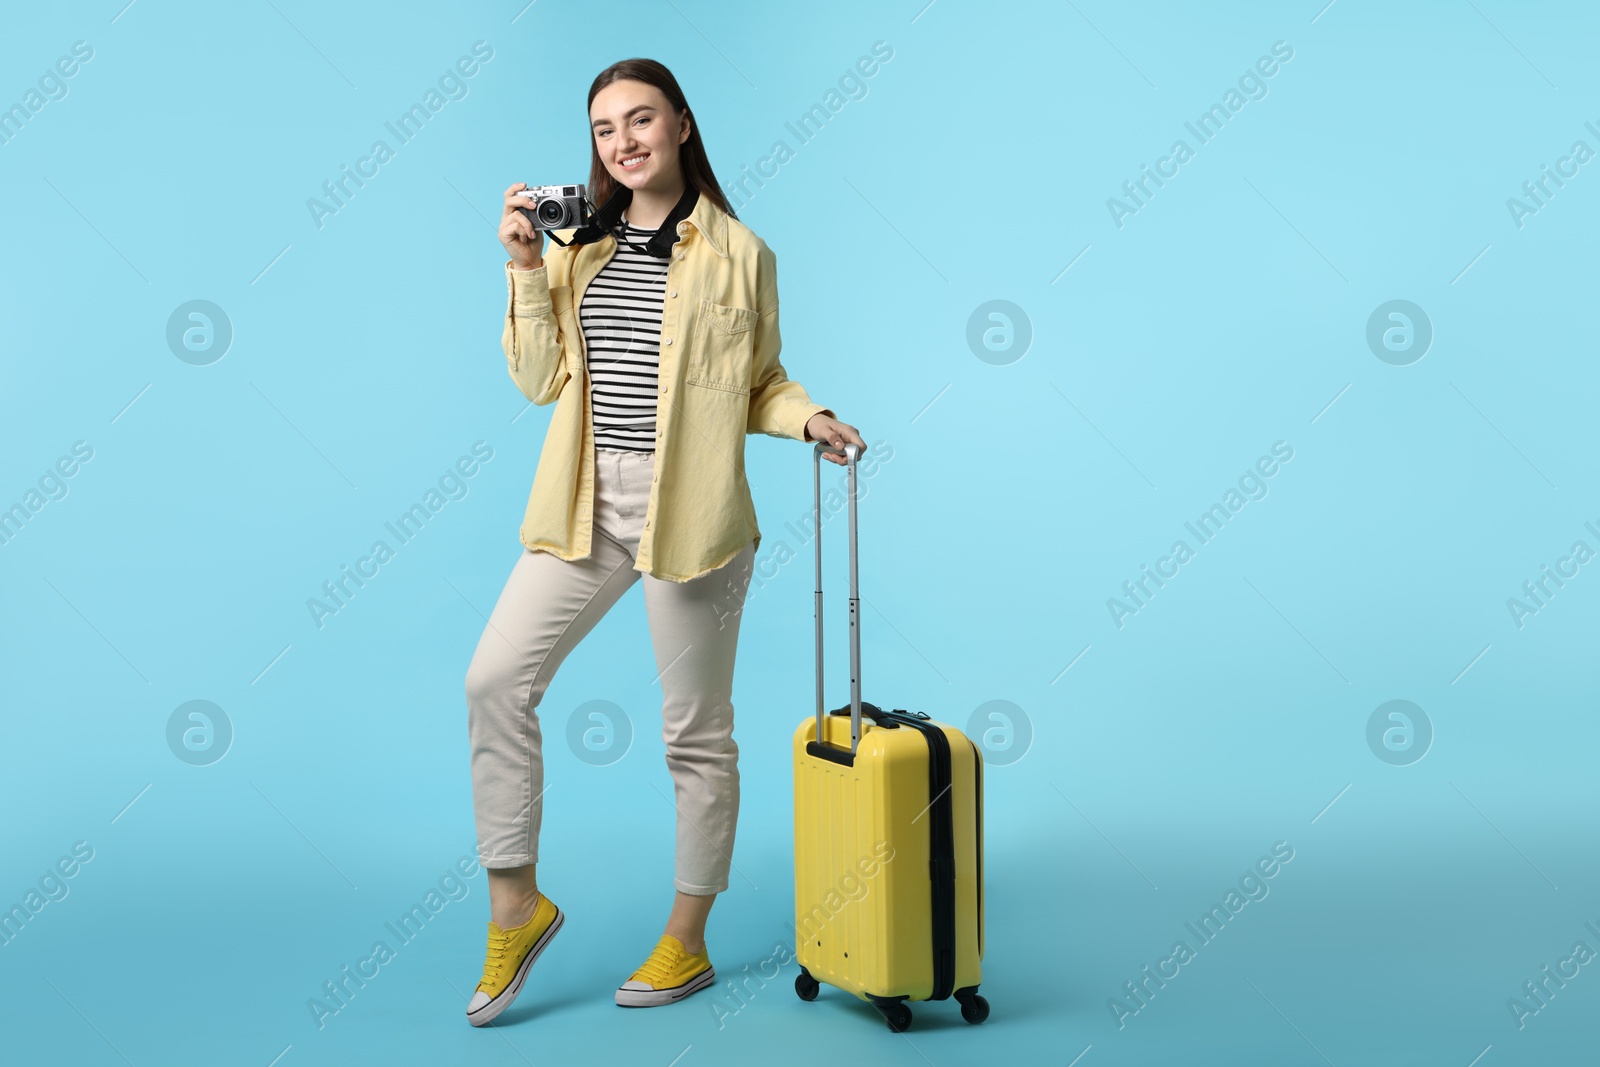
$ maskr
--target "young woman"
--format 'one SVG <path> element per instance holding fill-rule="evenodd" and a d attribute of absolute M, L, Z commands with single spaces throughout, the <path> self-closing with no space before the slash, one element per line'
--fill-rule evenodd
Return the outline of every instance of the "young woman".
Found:
<path fill-rule="evenodd" d="M 775 258 L 764 242 L 733 215 L 714 177 L 697 125 L 673 74 L 654 60 L 628 59 L 601 71 L 588 92 L 592 155 L 588 192 L 598 208 L 595 225 L 563 232 L 546 260 L 542 234 L 519 209 L 533 206 L 522 182 L 507 188 L 499 236 L 507 251 L 508 307 L 502 340 L 510 375 L 530 402 L 555 405 L 519 535 L 524 546 L 480 640 L 466 677 L 473 794 L 481 865 L 487 870 L 491 912 L 484 975 L 466 1011 L 474 1026 L 489 1022 L 510 1004 L 565 917 L 534 881 L 544 782 L 539 704 L 562 660 L 640 576 L 663 699 L 663 733 L 676 806 L 675 898 L 660 941 L 615 994 L 620 1006 L 671 1004 L 715 981 L 703 934 L 714 896 L 727 888 L 740 794 L 731 694 L 739 621 L 760 536 L 744 468 L 744 441 L 750 433 L 865 448 L 860 434 L 810 398 L 781 366 Z"/>

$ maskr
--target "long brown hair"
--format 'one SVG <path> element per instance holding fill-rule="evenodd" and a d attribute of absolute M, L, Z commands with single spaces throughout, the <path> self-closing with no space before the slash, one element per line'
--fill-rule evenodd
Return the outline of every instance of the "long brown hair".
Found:
<path fill-rule="evenodd" d="M 635 80 L 653 86 L 662 92 L 678 116 L 688 111 L 691 125 L 689 137 L 679 148 L 680 165 L 686 184 L 695 188 L 733 218 L 738 217 L 729 204 L 715 177 L 701 138 L 699 126 L 674 75 L 662 63 L 646 58 L 630 58 L 612 64 L 596 77 L 589 90 L 587 103 L 591 108 L 596 95 L 607 86 L 619 80 Z M 591 170 L 587 194 L 597 207 L 604 204 L 616 190 L 618 185 L 601 160 L 591 131 Z"/>

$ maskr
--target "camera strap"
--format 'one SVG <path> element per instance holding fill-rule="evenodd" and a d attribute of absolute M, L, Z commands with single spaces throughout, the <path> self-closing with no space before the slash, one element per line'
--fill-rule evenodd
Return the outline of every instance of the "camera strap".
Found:
<path fill-rule="evenodd" d="M 691 214 L 699 199 L 699 189 L 687 183 L 684 193 L 660 226 L 642 248 L 625 239 L 621 213 L 632 203 L 633 191 L 625 186 L 618 185 L 604 205 L 596 208 L 585 198 L 592 211 L 592 223 L 574 232 L 570 242 L 574 244 L 592 243 L 609 234 L 618 244 L 660 259 L 670 258 L 671 249 L 677 238 L 677 224 Z M 556 239 L 552 233 L 549 237 L 558 244 L 564 246 L 569 243 Z"/>
<path fill-rule="evenodd" d="M 571 241 L 563 241 L 555 235 L 554 231 L 544 231 L 550 240 L 561 247 L 591 243 L 599 239 L 602 233 L 601 229 L 595 224 L 577 231 Z M 644 248 L 627 239 L 624 224 L 619 220 L 613 227 L 606 230 L 619 245 L 638 253 L 651 255 L 657 258 L 666 258 L 667 253 L 657 254 L 648 243 Z M 590 203 L 591 214 L 594 209 Z"/>

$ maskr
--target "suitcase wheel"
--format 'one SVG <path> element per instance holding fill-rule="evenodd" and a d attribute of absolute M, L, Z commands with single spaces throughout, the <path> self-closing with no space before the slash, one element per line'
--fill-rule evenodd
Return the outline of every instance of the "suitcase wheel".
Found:
<path fill-rule="evenodd" d="M 989 1005 L 986 999 L 976 991 L 977 987 L 968 987 L 955 991 L 954 995 L 960 1004 L 962 1017 L 967 1023 L 975 1025 L 983 1022 L 989 1017 Z"/>
<path fill-rule="evenodd" d="M 819 991 L 819 982 L 803 966 L 795 980 L 795 987 L 797 995 L 803 1000 L 808 1002 L 815 999 Z"/>
<path fill-rule="evenodd" d="M 903 999 L 893 999 L 869 996 L 869 999 L 884 1018 L 891 1032 L 901 1033 L 909 1029 L 912 1021 L 912 1012 Z"/>

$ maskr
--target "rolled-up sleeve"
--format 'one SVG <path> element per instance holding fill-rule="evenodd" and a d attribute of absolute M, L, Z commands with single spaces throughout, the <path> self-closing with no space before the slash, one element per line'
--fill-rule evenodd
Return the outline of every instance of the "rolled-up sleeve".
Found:
<path fill-rule="evenodd" d="M 807 439 L 805 428 L 809 419 L 819 412 L 836 417 L 832 410 L 814 402 L 800 383 L 789 378 L 779 358 L 781 343 L 775 255 L 763 243 L 759 249 L 757 269 L 757 288 L 759 296 L 759 314 L 755 332 L 747 433 L 757 433 L 803 441 Z"/>
<path fill-rule="evenodd" d="M 535 404 L 547 404 L 557 399 L 564 384 L 570 376 L 565 360 L 558 321 L 554 313 L 549 293 L 547 265 L 530 271 L 515 270 L 508 260 L 505 269 L 508 291 L 508 302 L 502 338 L 502 344 L 510 375 L 524 395 Z"/>

